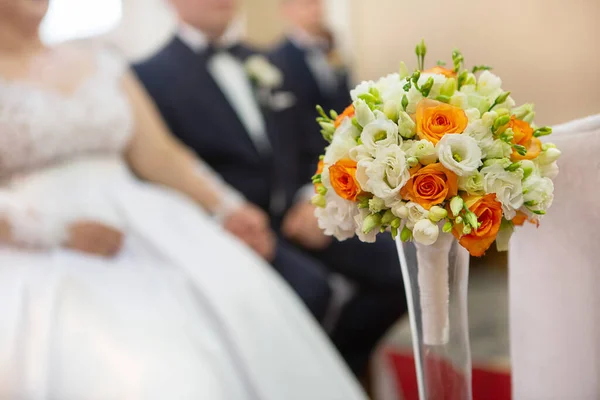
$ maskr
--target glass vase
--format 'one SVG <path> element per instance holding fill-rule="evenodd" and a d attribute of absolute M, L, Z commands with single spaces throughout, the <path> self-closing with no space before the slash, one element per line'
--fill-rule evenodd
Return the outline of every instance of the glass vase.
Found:
<path fill-rule="evenodd" d="M 417 265 L 407 265 L 401 240 L 397 238 L 397 247 L 406 290 L 418 388 L 420 400 L 472 400 L 471 371 L 471 359 L 468 326 L 467 297 L 468 285 L 469 254 L 454 238 L 451 234 L 441 233 L 435 244 L 428 246 L 416 243 L 417 257 Z"/>

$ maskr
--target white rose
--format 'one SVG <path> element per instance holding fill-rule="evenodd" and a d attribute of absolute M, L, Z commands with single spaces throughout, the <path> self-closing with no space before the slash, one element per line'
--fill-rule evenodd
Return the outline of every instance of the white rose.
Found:
<path fill-rule="evenodd" d="M 380 147 L 388 147 L 388 146 L 401 144 L 401 139 L 398 133 L 398 126 L 393 122 L 387 119 L 378 119 L 365 126 L 361 135 L 361 140 L 366 149 L 374 156 L 377 148 Z"/>
<path fill-rule="evenodd" d="M 329 190 L 326 195 L 326 204 L 325 208 L 316 208 L 315 215 L 317 217 L 319 227 L 323 230 L 326 235 L 333 236 L 341 241 L 351 238 L 355 235 L 356 225 L 354 217 L 359 213 L 355 203 L 338 197 L 333 190 Z"/>
<path fill-rule="evenodd" d="M 437 161 L 437 154 L 434 144 L 424 139 L 422 140 L 406 142 L 410 145 L 406 151 L 408 157 L 413 157 L 417 158 L 422 165 L 428 165 Z"/>
<path fill-rule="evenodd" d="M 412 229 L 416 223 L 421 220 L 429 218 L 429 211 L 425 210 L 423 207 L 416 203 L 412 202 L 407 202 L 406 207 L 408 210 L 408 220 L 406 226 L 410 229 Z"/>
<path fill-rule="evenodd" d="M 461 134 L 448 134 L 443 136 L 436 146 L 436 152 L 441 163 L 448 169 L 460 176 L 467 176 L 476 171 L 482 164 L 482 152 L 478 145 L 477 141 L 470 136 Z"/>
<path fill-rule="evenodd" d="M 423 219 L 415 223 L 412 231 L 414 239 L 419 243 L 426 245 L 430 245 L 434 244 L 437 240 L 439 235 L 439 227 L 429 219 Z"/>
<path fill-rule="evenodd" d="M 405 154 L 398 145 L 394 144 L 387 147 L 381 147 L 377 149 L 375 160 L 363 159 L 358 163 L 356 176 L 361 188 L 372 193 L 376 196 L 384 200 L 388 200 L 396 198 L 400 190 L 406 183 L 410 177 Z"/>
<path fill-rule="evenodd" d="M 463 191 L 465 191 L 470 194 L 477 195 L 484 195 L 485 193 L 483 186 L 483 176 L 480 172 L 476 171 L 471 175 L 464 177 L 459 175 L 458 184 L 458 188 Z"/>
<path fill-rule="evenodd" d="M 327 147 L 324 159 L 324 164 L 331 165 L 342 159 L 350 157 L 350 151 L 357 146 L 357 139 L 360 135 L 360 131 L 352 123 L 350 119 L 345 119 L 335 133 L 331 144 Z"/>
<path fill-rule="evenodd" d="M 497 199 L 502 205 L 505 218 L 509 220 L 513 219 L 516 215 L 516 210 L 520 208 L 524 203 L 522 186 L 521 181 L 523 177 L 523 171 L 518 169 L 514 172 L 506 171 L 502 165 L 496 163 L 482 169 L 481 172 L 483 176 L 483 185 L 486 193 L 495 193 Z"/>
<path fill-rule="evenodd" d="M 532 174 L 523 181 L 524 200 L 524 204 L 529 211 L 547 211 L 553 201 L 553 196 L 554 186 L 552 180 L 548 178 L 542 177 Z M 530 216 L 539 220 L 539 215 L 534 213 Z"/>
<path fill-rule="evenodd" d="M 360 99 L 355 100 L 353 104 L 355 108 L 355 116 L 359 125 L 365 127 L 376 119 L 374 112 L 370 108 L 364 100 Z"/>
<path fill-rule="evenodd" d="M 247 72 L 250 76 L 258 81 L 260 85 L 270 88 L 274 88 L 280 86 L 283 81 L 283 75 L 281 71 L 268 61 L 265 57 L 258 55 L 253 55 L 246 60 L 245 67 Z"/>
<path fill-rule="evenodd" d="M 371 88 L 376 84 L 372 81 L 363 81 L 352 90 L 351 90 L 350 94 L 353 101 L 357 101 L 361 95 L 369 93 Z"/>

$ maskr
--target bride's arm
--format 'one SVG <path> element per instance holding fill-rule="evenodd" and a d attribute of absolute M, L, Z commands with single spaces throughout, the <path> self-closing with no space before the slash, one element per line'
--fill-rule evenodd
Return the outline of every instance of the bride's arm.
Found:
<path fill-rule="evenodd" d="M 243 196 L 225 183 L 202 161 L 198 157 L 171 134 L 159 114 L 155 106 L 135 76 L 131 73 L 126 73 L 124 80 L 124 86 L 133 108 L 135 124 L 135 132 L 126 155 L 130 166 L 137 175 L 144 179 L 170 187 L 187 195 L 194 200 L 210 213 L 217 216 L 223 217 L 232 212 L 244 202 Z"/>

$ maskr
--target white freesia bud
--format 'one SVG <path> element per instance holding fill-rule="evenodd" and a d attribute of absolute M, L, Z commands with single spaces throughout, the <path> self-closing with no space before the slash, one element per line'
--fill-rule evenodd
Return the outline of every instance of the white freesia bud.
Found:
<path fill-rule="evenodd" d="M 265 57 L 258 55 L 253 55 L 247 59 L 245 66 L 247 73 L 261 85 L 268 88 L 274 88 L 280 86 L 283 81 L 283 75 L 281 71 L 268 61 Z"/>
<path fill-rule="evenodd" d="M 407 163 L 410 168 L 417 166 L 418 163 L 419 165 L 419 160 L 415 157 L 411 157 L 407 159 Z"/>
<path fill-rule="evenodd" d="M 415 223 L 413 230 L 413 236 L 415 240 L 419 243 L 426 245 L 430 245 L 434 244 L 437 240 L 439 235 L 439 227 L 429 219 L 423 219 Z"/>
<path fill-rule="evenodd" d="M 404 138 L 409 139 L 414 137 L 416 133 L 416 124 L 406 112 L 402 111 L 399 113 L 398 126 L 398 131 L 400 135 Z"/>
<path fill-rule="evenodd" d="M 364 159 L 358 162 L 356 177 L 363 190 L 366 190 L 383 200 L 391 200 L 397 198 L 399 192 L 410 178 L 408 167 L 405 154 L 397 144 L 392 144 L 385 147 L 378 147 L 375 153 L 375 159 Z"/>
<path fill-rule="evenodd" d="M 535 170 L 536 166 L 535 167 L 535 163 L 530 160 L 523 160 L 519 162 L 519 166 L 523 171 L 523 177 L 526 178 L 532 174 Z"/>
<path fill-rule="evenodd" d="M 378 213 L 384 209 L 386 208 L 384 200 L 381 199 L 377 197 L 373 197 L 373 198 L 369 200 L 369 210 L 373 213 Z"/>
<path fill-rule="evenodd" d="M 559 172 L 559 168 L 556 162 L 553 163 L 539 166 L 539 172 L 542 177 L 546 177 L 552 179 L 554 179 L 558 176 Z"/>
<path fill-rule="evenodd" d="M 424 139 L 422 140 L 410 142 L 412 146 L 407 150 L 407 154 L 411 157 L 417 158 L 420 163 L 424 165 L 428 165 L 437 161 L 437 155 L 435 146 L 430 142 Z"/>
<path fill-rule="evenodd" d="M 539 156 L 537 160 L 540 165 L 545 165 L 550 164 L 556 161 L 557 161 L 561 154 L 561 151 L 556 148 L 550 148 L 545 151 L 542 152 Z"/>
<path fill-rule="evenodd" d="M 455 217 L 458 216 L 464 207 L 464 203 L 463 199 L 459 196 L 456 196 L 451 199 L 450 206 L 452 213 Z"/>
<path fill-rule="evenodd" d="M 365 101 L 361 99 L 359 99 L 354 102 L 355 112 L 355 116 L 359 125 L 365 127 L 374 121 L 375 121 L 375 115 Z"/>
<path fill-rule="evenodd" d="M 493 165 L 482 168 L 481 172 L 484 178 L 484 189 L 486 193 L 495 193 L 497 199 L 502 205 L 504 216 L 511 221 L 516 215 L 516 210 L 520 208 L 524 202 L 522 187 L 521 183 L 523 176 L 523 171 L 519 169 L 513 172 L 504 170 L 506 168 L 499 164 L 493 164 Z"/>
<path fill-rule="evenodd" d="M 393 121 L 394 121 L 398 120 L 399 116 L 399 107 L 398 103 L 392 100 L 388 100 L 384 105 L 384 107 L 383 111 L 387 118 L 388 118 Z"/>
<path fill-rule="evenodd" d="M 509 144 L 502 141 L 502 140 L 497 139 L 492 141 L 489 145 L 482 148 L 482 152 L 484 153 L 486 158 L 494 159 L 499 158 L 504 158 L 509 157 L 512 153 L 512 148 Z"/>
<path fill-rule="evenodd" d="M 378 148 L 401 144 L 401 139 L 398 134 L 398 126 L 392 121 L 385 119 L 377 119 L 365 126 L 361 135 L 361 140 L 364 147 L 374 156 L 377 149 Z"/>
<path fill-rule="evenodd" d="M 457 134 L 448 134 L 443 136 L 436 146 L 437 155 L 441 163 L 448 169 L 460 176 L 468 176 L 477 170 L 482 164 L 482 153 L 476 140 L 467 135 Z"/>
<path fill-rule="evenodd" d="M 470 194 L 477 195 L 481 195 L 485 194 L 483 187 L 483 176 L 480 172 L 476 171 L 473 174 L 466 177 L 459 177 L 458 181 L 458 185 L 459 189 L 465 191 Z"/>
<path fill-rule="evenodd" d="M 434 222 L 438 222 L 443 219 L 447 217 L 448 213 L 447 212 L 444 208 L 437 206 L 433 206 L 429 211 L 429 219 Z"/>
<path fill-rule="evenodd" d="M 485 112 L 482 116 L 482 122 L 486 127 L 491 128 L 498 117 L 498 114 L 494 111 L 488 111 L 490 112 Z"/>

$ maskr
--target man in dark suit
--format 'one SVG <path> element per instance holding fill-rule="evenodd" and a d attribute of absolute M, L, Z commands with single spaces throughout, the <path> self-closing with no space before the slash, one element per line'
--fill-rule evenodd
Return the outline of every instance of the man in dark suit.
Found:
<path fill-rule="evenodd" d="M 365 245 L 356 241 L 338 243 L 323 235 L 318 228 L 311 204 L 305 200 L 302 189 L 312 173 L 305 170 L 301 150 L 308 134 L 298 123 L 297 109 L 292 106 L 295 100 L 290 93 L 276 90 L 283 77 L 265 59 L 257 58 L 255 52 L 239 42 L 232 23 L 237 10 L 237 0 L 171 0 L 180 17 L 179 31 L 170 43 L 151 58 L 135 67 L 136 72 L 154 99 L 173 133 L 197 153 L 231 186 L 238 190 L 245 201 L 242 205 L 224 211 L 220 217 L 224 227 L 245 242 L 271 263 L 296 292 L 319 321 L 323 322 L 337 296 L 330 279 L 334 272 L 356 285 L 356 295 L 344 303 L 336 318 L 330 320 L 330 333 L 333 341 L 357 375 L 364 374 L 369 357 L 375 345 L 388 328 L 406 310 L 400 270 L 391 242 L 383 240 L 373 245 Z M 309 223 L 298 226 L 297 219 L 307 219 Z"/>

